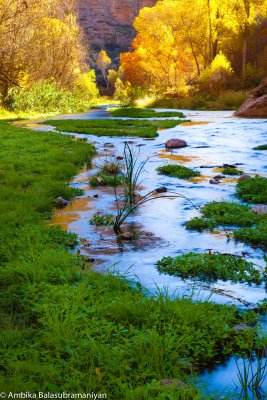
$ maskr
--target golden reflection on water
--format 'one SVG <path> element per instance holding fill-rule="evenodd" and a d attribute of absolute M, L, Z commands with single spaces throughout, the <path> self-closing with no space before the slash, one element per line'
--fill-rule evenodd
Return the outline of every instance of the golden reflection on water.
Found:
<path fill-rule="evenodd" d="M 90 205 L 91 199 L 87 198 L 75 198 L 62 210 L 56 210 L 53 215 L 49 225 L 58 225 L 62 227 L 63 229 L 67 230 L 69 229 L 69 225 L 79 219 L 80 217 L 79 213 L 88 211 L 92 209 L 92 206 Z"/>
<path fill-rule="evenodd" d="M 205 125 L 210 123 L 212 122 L 206 121 L 193 121 L 189 122 L 185 122 L 179 125 L 182 126 L 190 126 L 201 125 Z"/>
<path fill-rule="evenodd" d="M 160 158 L 167 159 L 171 161 L 176 161 L 184 163 L 188 163 L 201 158 L 198 157 L 196 156 L 189 156 L 178 154 L 174 154 L 170 152 L 167 150 L 162 150 L 159 152 Z"/>

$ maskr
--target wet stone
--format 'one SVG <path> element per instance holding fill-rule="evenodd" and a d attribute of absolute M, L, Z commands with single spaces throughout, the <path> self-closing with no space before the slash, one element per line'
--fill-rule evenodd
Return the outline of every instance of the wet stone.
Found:
<path fill-rule="evenodd" d="M 160 383 L 161 385 L 169 388 L 174 386 L 180 388 L 188 388 L 188 385 L 184 382 L 180 380 L 174 379 L 164 379 L 160 381 Z"/>
<path fill-rule="evenodd" d="M 157 193 L 166 193 L 168 191 L 166 187 L 163 186 L 163 187 L 158 188 L 154 191 Z"/>
<path fill-rule="evenodd" d="M 69 203 L 69 201 L 60 196 L 55 199 L 55 203 L 56 207 L 61 208 L 62 208 L 66 207 Z"/>
<path fill-rule="evenodd" d="M 246 330 L 250 330 L 253 331 L 254 329 L 254 327 L 253 326 L 241 323 L 239 324 L 234 326 L 234 329 L 238 332 L 242 332 Z"/>
<path fill-rule="evenodd" d="M 259 215 L 263 215 L 267 214 L 267 205 L 263 204 L 257 204 L 259 205 L 255 205 L 252 207 L 252 211 L 258 214 Z"/>
<path fill-rule="evenodd" d="M 217 180 L 223 179 L 226 177 L 223 175 L 217 175 L 212 179 Z"/>
<path fill-rule="evenodd" d="M 134 238 L 133 234 L 129 232 L 126 232 L 122 234 L 121 233 L 120 238 L 121 240 L 125 240 L 130 241 L 134 239 Z"/>
<path fill-rule="evenodd" d="M 220 183 L 219 180 L 215 179 L 212 179 L 208 182 L 211 184 L 216 185 Z"/>
<path fill-rule="evenodd" d="M 181 139 L 171 139 L 166 142 L 165 146 L 167 149 L 171 149 L 187 147 L 188 146 L 187 142 Z"/>

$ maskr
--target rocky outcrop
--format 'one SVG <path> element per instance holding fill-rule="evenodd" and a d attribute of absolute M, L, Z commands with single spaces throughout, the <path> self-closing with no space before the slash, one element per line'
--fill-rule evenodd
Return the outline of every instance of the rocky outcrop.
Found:
<path fill-rule="evenodd" d="M 76 0 L 77 4 L 79 20 L 82 27 L 89 42 L 101 48 L 112 48 L 112 46 L 117 46 L 128 49 L 135 33 L 132 25 L 141 8 L 154 5 L 157 0 Z"/>
<path fill-rule="evenodd" d="M 244 103 L 234 114 L 235 116 L 248 117 L 253 117 L 266 118 L 267 116 L 267 78 L 265 78 L 257 88 L 252 91 L 250 96 Z"/>

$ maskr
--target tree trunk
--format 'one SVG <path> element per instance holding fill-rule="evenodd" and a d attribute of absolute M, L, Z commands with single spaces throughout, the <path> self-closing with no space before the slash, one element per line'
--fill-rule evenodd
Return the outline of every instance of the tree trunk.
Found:
<path fill-rule="evenodd" d="M 243 47 L 242 64 L 242 81 L 244 82 L 246 78 L 246 68 L 247 64 L 248 46 L 248 38 L 246 34 L 244 37 Z"/>

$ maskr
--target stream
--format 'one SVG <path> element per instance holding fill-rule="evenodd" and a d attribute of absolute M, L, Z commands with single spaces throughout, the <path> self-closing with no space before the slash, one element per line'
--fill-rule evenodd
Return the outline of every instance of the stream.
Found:
<path fill-rule="evenodd" d="M 125 141 L 131 142 L 132 147 L 140 162 L 150 157 L 142 177 L 141 195 L 164 185 L 171 192 L 182 194 L 198 207 L 213 201 L 234 200 L 236 177 L 222 179 L 220 185 L 212 185 L 209 181 L 219 172 L 218 167 L 224 164 L 240 164 L 238 168 L 253 176 L 257 174 L 267 176 L 266 152 L 253 150 L 255 146 L 267 143 L 267 120 L 234 118 L 231 111 L 184 111 L 186 118 L 193 121 L 171 129 L 159 131 L 159 136 L 154 139 L 119 137 L 99 137 L 84 134 L 80 135 L 72 134 L 78 138 L 85 138 L 96 146 L 98 153 L 93 161 L 94 167 L 88 171 L 85 167 L 73 180 L 70 185 L 84 190 L 84 194 L 74 199 L 66 208 L 56 211 L 51 222 L 77 234 L 81 239 L 80 252 L 93 260 L 93 269 L 100 272 L 113 271 L 130 279 L 138 280 L 152 295 L 163 290 L 171 296 L 191 296 L 199 300 L 209 300 L 222 304 L 234 304 L 241 308 L 252 308 L 260 301 L 266 298 L 266 289 L 264 285 L 259 286 L 226 282 L 209 283 L 190 280 L 183 280 L 178 277 L 160 274 L 155 265 L 158 260 L 165 256 L 173 256 L 190 252 L 218 252 L 241 256 L 260 268 L 265 267 L 264 250 L 230 239 L 227 233 L 233 228 L 204 232 L 185 230 L 184 223 L 200 214 L 186 198 L 159 198 L 145 204 L 129 217 L 123 231 L 135 231 L 140 236 L 135 240 L 119 244 L 111 229 L 92 227 L 88 221 L 97 213 L 116 213 L 113 188 L 103 187 L 92 188 L 89 184 L 89 180 L 97 171 L 97 166 L 107 160 L 123 155 Z M 227 363 L 202 375 L 203 380 L 213 387 L 235 389 L 234 382 L 238 384 L 236 363 L 231 358 Z M 202 171 L 201 176 L 186 181 L 157 174 L 156 167 L 171 161 Z M 69 119 L 90 119 L 111 118 L 104 108 L 81 114 L 57 117 Z M 173 137 L 186 140 L 188 147 L 171 151 L 165 149 L 165 142 Z M 37 130 L 54 130 L 52 126 L 41 125 L 37 122 L 22 122 L 18 124 Z M 263 323 L 263 330 L 267 324 Z"/>

